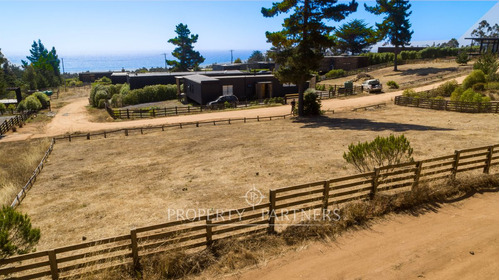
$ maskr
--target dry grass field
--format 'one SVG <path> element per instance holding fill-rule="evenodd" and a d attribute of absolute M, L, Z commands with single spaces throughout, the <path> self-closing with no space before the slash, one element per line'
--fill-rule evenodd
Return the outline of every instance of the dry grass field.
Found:
<path fill-rule="evenodd" d="M 107 139 L 58 142 L 37 182 L 19 208 L 30 215 L 34 225 L 41 228 L 42 238 L 38 246 L 38 250 L 82 242 L 83 235 L 89 240 L 128 233 L 131 228 L 166 222 L 169 209 L 201 208 L 206 209 L 227 209 L 245 206 L 244 194 L 254 186 L 266 195 L 269 189 L 332 178 L 355 173 L 354 168 L 347 166 L 342 157 L 350 142 L 369 141 L 379 135 L 404 134 L 411 142 L 416 160 L 451 154 L 456 150 L 498 143 L 498 115 L 488 114 L 466 114 L 409 108 L 390 105 L 383 109 L 353 112 L 343 112 L 306 120 L 278 120 L 270 122 L 195 127 L 157 132 L 143 135 L 117 136 Z"/>

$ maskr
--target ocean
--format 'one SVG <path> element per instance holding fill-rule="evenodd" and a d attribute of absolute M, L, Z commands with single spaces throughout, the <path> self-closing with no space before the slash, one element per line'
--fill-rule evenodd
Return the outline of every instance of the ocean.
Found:
<path fill-rule="evenodd" d="M 105 55 L 68 55 L 58 54 L 60 59 L 64 61 L 64 72 L 69 73 L 77 73 L 89 71 L 91 72 L 108 71 L 134 70 L 145 67 L 149 69 L 153 67 L 165 67 L 164 54 L 160 52 L 156 53 L 151 53 L 146 53 L 127 54 Z M 231 50 L 212 50 L 208 51 L 198 50 L 204 58 L 205 56 L 205 62 L 200 66 L 207 66 L 215 63 L 220 64 L 231 62 Z M 248 59 L 254 50 L 233 50 L 233 62 L 237 57 L 243 61 Z M 26 56 L 5 56 L 12 64 L 21 65 L 21 60 L 26 60 Z M 167 53 L 167 59 L 173 59 L 170 53 Z M 61 72 L 63 71 L 61 62 Z M 262 53 L 266 52 L 261 50 Z"/>

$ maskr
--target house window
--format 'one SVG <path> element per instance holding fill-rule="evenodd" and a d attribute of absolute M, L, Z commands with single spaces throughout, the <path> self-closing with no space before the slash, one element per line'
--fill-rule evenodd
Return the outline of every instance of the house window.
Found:
<path fill-rule="evenodd" d="M 223 96 L 232 95 L 233 95 L 233 85 L 224 85 L 222 86 L 223 92 Z"/>

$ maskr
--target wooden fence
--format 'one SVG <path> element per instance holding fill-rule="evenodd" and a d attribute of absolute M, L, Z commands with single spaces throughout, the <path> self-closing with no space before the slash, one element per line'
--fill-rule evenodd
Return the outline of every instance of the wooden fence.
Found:
<path fill-rule="evenodd" d="M 192 127 L 208 126 L 223 125 L 230 125 L 236 123 L 244 123 L 256 121 L 259 122 L 264 121 L 268 121 L 280 119 L 286 119 L 287 116 L 291 116 L 291 114 L 285 114 L 287 115 L 272 116 L 248 118 L 223 119 L 210 121 L 188 122 L 182 123 L 151 126 L 144 127 L 126 128 L 108 131 L 102 131 L 91 133 L 87 133 L 71 134 L 54 137 L 55 140 L 63 140 L 67 139 L 70 142 L 77 139 L 84 139 L 89 140 L 93 138 L 107 138 L 111 136 L 118 135 L 123 135 L 128 136 L 134 134 L 143 134 L 149 131 L 164 131 L 170 128 L 178 128 L 180 129 Z"/>
<path fill-rule="evenodd" d="M 209 247 L 217 240 L 232 237 L 236 237 L 252 234 L 262 234 L 275 232 L 275 226 L 281 224 L 277 219 L 285 212 L 315 209 L 325 209 L 334 205 L 338 206 L 349 201 L 371 199 L 377 194 L 388 195 L 410 191 L 422 183 L 443 179 L 453 179 L 459 173 L 477 170 L 483 173 L 489 174 L 492 166 L 499 166 L 499 144 L 495 145 L 457 151 L 453 154 L 416 162 L 412 162 L 378 168 L 371 172 L 283 188 L 269 190 L 269 202 L 254 206 L 227 211 L 222 214 L 209 214 L 141 228 L 132 229 L 129 234 L 13 257 L 0 261 L 0 275 L 17 279 L 31 279 L 49 276 L 53 279 L 65 279 L 69 277 L 80 276 L 120 267 L 127 266 L 139 268 L 141 258 L 182 249 L 194 251 Z"/>
<path fill-rule="evenodd" d="M 53 138 L 49 147 L 44 156 L 28 181 L 18 194 L 16 196 L 11 205 L 12 208 L 16 208 L 21 202 L 25 197 L 27 193 L 31 188 L 35 182 L 38 175 L 42 171 L 45 162 L 52 151 L 55 143 L 55 139 Z"/>
<path fill-rule="evenodd" d="M 489 102 L 485 103 L 473 102 L 462 102 L 443 100 L 428 99 L 420 98 L 416 98 L 401 96 L 396 96 L 394 102 L 396 105 L 421 108 L 437 110 L 442 110 L 459 112 L 474 113 L 499 113 L 499 102 Z"/>
<path fill-rule="evenodd" d="M 7 120 L 0 124 L 0 135 L 2 135 L 9 131 L 11 129 L 16 126 L 18 126 L 22 127 L 23 123 L 35 112 L 32 111 L 25 111 Z"/>

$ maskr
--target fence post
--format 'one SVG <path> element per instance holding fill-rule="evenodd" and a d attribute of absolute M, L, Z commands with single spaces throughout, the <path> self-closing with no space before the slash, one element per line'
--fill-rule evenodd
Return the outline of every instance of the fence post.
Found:
<path fill-rule="evenodd" d="M 87 136 L 87 140 L 90 140 L 90 133 L 88 133 Z"/>
<path fill-rule="evenodd" d="M 104 131 L 104 138 L 106 138 L 106 131 Z"/>
<path fill-rule="evenodd" d="M 155 111 L 157 110 L 153 109 L 152 114 L 153 112 L 153 117 L 156 117 L 156 112 Z"/>
<path fill-rule="evenodd" d="M 190 112 L 190 107 L 192 106 L 188 106 L 188 115 Z"/>
<path fill-rule="evenodd" d="M 412 185 L 412 191 L 417 187 L 418 187 L 419 180 L 421 172 L 422 166 L 422 162 L 420 161 L 416 163 L 416 169 L 415 174 L 414 181 Z"/>
<path fill-rule="evenodd" d="M 228 124 L 231 124 L 231 120 L 229 118 L 228 120 Z"/>
<path fill-rule="evenodd" d="M 372 183 L 372 190 L 370 194 L 371 199 L 374 199 L 377 193 L 378 184 L 379 184 L 378 180 L 380 172 L 380 170 L 379 168 L 375 168 L 374 173 L 375 171 Z"/>
<path fill-rule="evenodd" d="M 162 125 L 162 131 L 164 131 L 164 125 Z"/>
<path fill-rule="evenodd" d="M 126 110 L 127 114 L 127 119 L 130 119 L 130 116 L 129 109 Z"/>
<path fill-rule="evenodd" d="M 175 108 L 175 115 L 178 115 L 178 109 L 176 105 Z"/>
<path fill-rule="evenodd" d="M 128 129 L 125 129 L 125 136 L 128 136 Z"/>
<path fill-rule="evenodd" d="M 211 246 L 213 241 L 212 238 L 212 221 L 209 214 L 208 216 L 207 214 L 206 221 L 206 246 L 209 247 Z"/>
<path fill-rule="evenodd" d="M 137 234 L 136 229 L 132 229 L 131 232 L 131 246 L 133 262 L 133 265 L 136 270 L 138 269 L 140 265 L 139 258 L 138 249 Z"/>
<path fill-rule="evenodd" d="M 257 120 L 259 123 L 260 119 L 259 121 L 259 116 L 257 116 Z"/>
<path fill-rule="evenodd" d="M 485 167 L 482 173 L 489 174 L 490 170 L 491 164 L 493 153 L 493 146 L 490 146 L 488 149 L 488 153 Z"/>
<path fill-rule="evenodd" d="M 458 170 L 458 166 L 460 157 L 460 151 L 458 150 L 456 150 L 455 153 L 453 165 L 451 177 L 452 180 L 455 180 L 457 171 Z"/>
<path fill-rule="evenodd" d="M 246 123 L 246 117 L 244 117 L 244 123 Z"/>
<path fill-rule="evenodd" d="M 324 214 L 325 214 L 328 208 L 329 199 L 329 195 L 330 185 L 329 181 L 325 181 L 323 187 L 323 203 L 322 216 L 324 219 Z"/>
<path fill-rule="evenodd" d="M 51 274 L 53 280 L 57 280 L 59 277 L 58 268 L 57 263 L 56 254 L 54 250 L 49 250 L 51 251 L 48 251 L 49 262 L 50 266 Z"/>
<path fill-rule="evenodd" d="M 142 135 L 143 133 L 143 128 L 140 129 L 141 133 Z"/>
<path fill-rule="evenodd" d="M 269 218 L 269 225 L 268 232 L 269 234 L 273 234 L 275 231 L 275 221 L 276 215 L 275 211 L 276 197 L 276 191 L 271 189 L 269 192 L 269 198 L 270 202 L 269 207 L 269 214 L 268 212 Z"/>
<path fill-rule="evenodd" d="M 71 135 L 68 135 L 68 139 L 70 143 L 71 141 Z"/>

